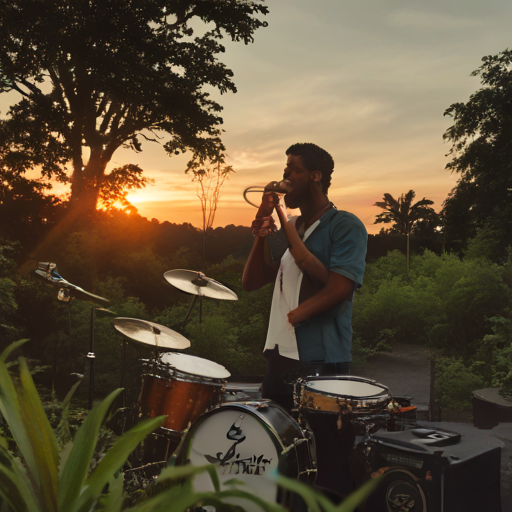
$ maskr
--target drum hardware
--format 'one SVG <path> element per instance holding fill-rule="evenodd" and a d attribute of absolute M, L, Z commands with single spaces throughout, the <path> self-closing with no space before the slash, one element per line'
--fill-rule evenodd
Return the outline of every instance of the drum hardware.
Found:
<path fill-rule="evenodd" d="M 175 269 L 164 272 L 164 277 L 170 285 L 178 289 L 195 296 L 190 306 L 182 326 L 184 328 L 189 319 L 190 315 L 198 297 L 206 297 L 223 300 L 238 300 L 236 293 L 220 283 L 200 272 L 183 269 Z M 202 313 L 200 308 L 200 323 L 202 318 Z"/>
<path fill-rule="evenodd" d="M 97 307 L 97 303 L 109 303 L 108 299 L 99 296 L 86 291 L 82 288 L 71 283 L 62 277 L 58 272 L 56 263 L 48 262 L 39 262 L 35 273 L 47 281 L 60 287 L 57 296 L 58 300 L 66 303 L 68 308 L 69 330 L 69 336 L 71 336 L 71 320 L 70 303 L 74 298 L 94 304 L 91 308 L 89 339 L 89 351 L 86 357 L 89 361 L 89 394 L 88 409 L 91 410 L 93 405 L 94 387 L 94 365 L 95 361 L 94 346 L 94 334 L 95 312 L 116 315 L 113 312 L 107 309 Z M 57 338 L 55 338 L 53 350 L 52 377 L 52 389 L 55 389 L 55 380 L 57 364 Z"/>
<path fill-rule="evenodd" d="M 169 328 L 153 322 L 132 318 L 118 317 L 114 319 L 114 326 L 123 336 L 121 348 L 122 348 L 121 361 L 121 387 L 123 388 L 122 399 L 123 406 L 126 405 L 125 381 L 126 369 L 126 339 L 132 340 L 141 344 L 155 348 L 155 355 L 154 362 L 159 358 L 159 350 L 178 349 L 184 349 L 190 347 L 190 341 L 177 332 Z"/>

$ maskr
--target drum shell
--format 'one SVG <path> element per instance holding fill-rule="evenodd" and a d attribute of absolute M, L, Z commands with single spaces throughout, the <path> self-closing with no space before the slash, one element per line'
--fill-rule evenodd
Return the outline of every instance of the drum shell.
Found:
<path fill-rule="evenodd" d="M 156 417 L 162 415 L 168 415 L 163 424 L 163 428 L 182 432 L 202 414 L 220 403 L 223 381 L 207 380 L 196 379 L 190 375 L 163 377 L 157 375 L 145 374 L 142 378 L 142 387 L 139 399 L 140 413 L 141 417 Z"/>
<path fill-rule="evenodd" d="M 385 409 L 391 399 L 391 395 L 386 387 L 369 380 L 357 377 L 341 376 L 327 376 L 323 377 L 311 377 L 298 382 L 296 385 L 299 406 L 301 410 L 306 410 L 329 413 L 341 413 L 346 411 L 350 411 L 355 414 L 361 413 L 362 414 L 376 413 Z M 343 390 L 341 385 L 339 393 L 321 391 L 313 388 L 310 384 L 319 381 L 336 381 L 342 385 L 345 383 L 361 383 L 375 387 L 375 394 L 368 396 L 353 396 L 349 394 L 342 394 Z"/>

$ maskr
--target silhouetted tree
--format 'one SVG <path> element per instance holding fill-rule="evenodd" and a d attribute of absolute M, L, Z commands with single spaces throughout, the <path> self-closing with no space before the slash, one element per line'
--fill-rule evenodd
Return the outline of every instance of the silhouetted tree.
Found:
<path fill-rule="evenodd" d="M 0 121 L 0 167 L 19 174 L 38 167 L 44 176 L 71 182 L 71 200 L 78 211 L 93 211 L 96 205 L 107 166 L 118 147 L 128 147 L 138 152 L 142 150 L 141 139 L 156 141 L 167 134 L 166 151 L 171 154 L 192 150 L 197 161 L 207 158 L 222 160 L 224 147 L 220 139 L 221 107 L 204 89 L 205 84 L 223 93 L 236 90 L 232 80 L 233 73 L 217 57 L 225 50 L 220 42 L 225 35 L 235 41 L 252 42 L 254 30 L 267 24 L 257 17 L 269 11 L 261 0 L 160 0 L 51 0 L 0 0 L 0 92 L 18 91 L 22 99 L 10 108 L 6 119 Z M 129 173 L 135 169 L 126 167 L 124 172 Z"/>
<path fill-rule="evenodd" d="M 389 193 L 384 194 L 383 201 L 377 202 L 373 205 L 385 210 L 377 216 L 374 224 L 381 223 L 393 223 L 392 228 L 387 232 L 392 233 L 398 233 L 406 236 L 407 242 L 407 264 L 406 275 L 409 279 L 410 251 L 410 237 L 419 223 L 434 219 L 437 215 L 433 208 L 430 207 L 434 202 L 425 198 L 413 204 L 415 196 L 415 192 L 412 190 L 396 199 Z"/>
<path fill-rule="evenodd" d="M 487 56 L 482 59 L 483 64 L 471 74 L 480 77 L 482 88 L 475 92 L 466 103 L 453 103 L 444 114 L 453 118 L 454 124 L 444 133 L 444 138 L 452 143 L 451 154 L 454 158 L 445 168 L 460 175 L 457 185 L 443 204 L 443 212 L 446 236 L 451 241 L 462 247 L 481 230 L 492 234 L 492 238 L 499 242 L 492 252 L 495 260 L 506 259 L 507 249 L 512 243 L 512 50 L 507 50 L 493 56 Z M 482 233 L 483 238 L 489 238 L 486 234 Z"/>
<path fill-rule="evenodd" d="M 197 195 L 200 201 L 202 213 L 203 240 L 202 253 L 202 263 L 203 271 L 206 272 L 206 249 L 208 232 L 212 229 L 220 198 L 221 189 L 225 181 L 234 170 L 231 166 L 224 165 L 219 162 L 209 162 L 202 165 L 194 164 L 190 170 L 193 174 L 193 180 L 196 184 L 196 189 Z"/>

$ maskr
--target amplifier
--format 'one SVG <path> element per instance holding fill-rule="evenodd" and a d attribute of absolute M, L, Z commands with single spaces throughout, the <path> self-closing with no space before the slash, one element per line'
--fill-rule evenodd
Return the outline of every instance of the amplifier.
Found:
<path fill-rule="evenodd" d="M 500 485 L 501 446 L 497 440 L 481 434 L 470 432 L 464 435 L 439 429 L 418 428 L 397 432 L 380 431 L 372 436 L 368 443 L 358 443 L 352 462 L 352 469 L 356 483 L 360 485 L 371 476 L 382 475 L 382 479 L 376 490 L 369 496 L 362 510 L 369 512 L 501 512 Z"/>

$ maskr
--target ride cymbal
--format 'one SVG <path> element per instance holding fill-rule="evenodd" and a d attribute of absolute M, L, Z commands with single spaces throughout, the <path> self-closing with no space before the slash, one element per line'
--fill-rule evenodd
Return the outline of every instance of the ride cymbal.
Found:
<path fill-rule="evenodd" d="M 238 300 L 236 293 L 220 283 L 211 278 L 205 276 L 202 272 L 183 269 L 170 270 L 164 273 L 164 278 L 173 286 L 185 292 L 190 294 L 223 300 Z"/>

